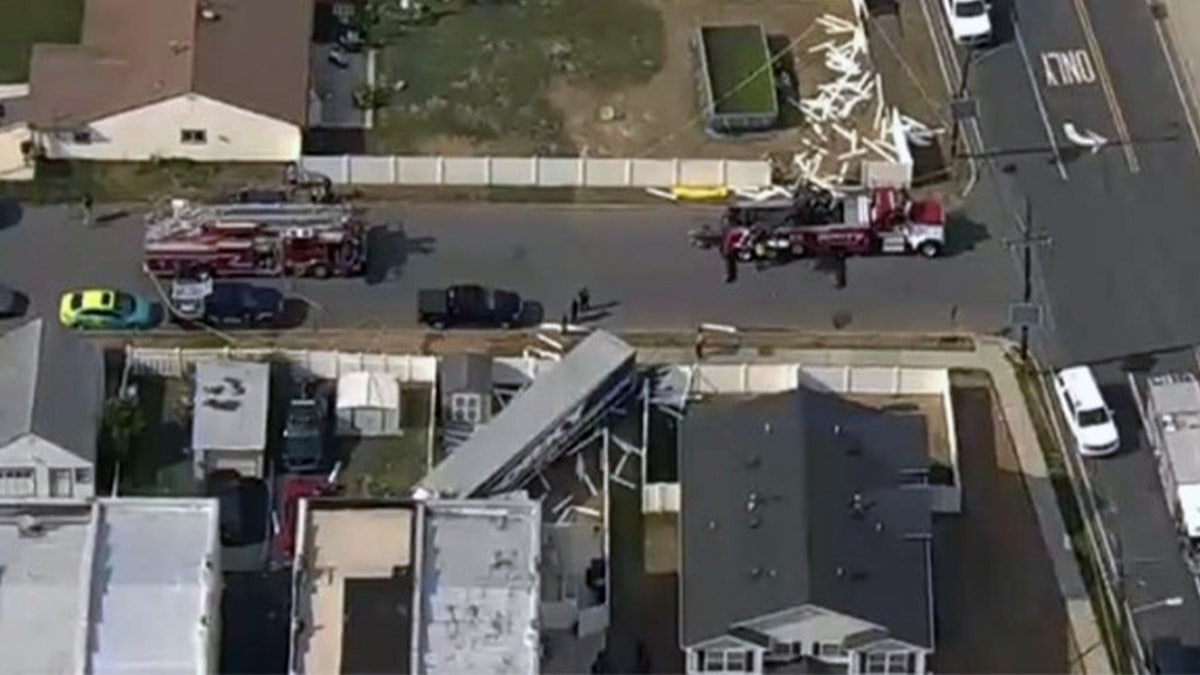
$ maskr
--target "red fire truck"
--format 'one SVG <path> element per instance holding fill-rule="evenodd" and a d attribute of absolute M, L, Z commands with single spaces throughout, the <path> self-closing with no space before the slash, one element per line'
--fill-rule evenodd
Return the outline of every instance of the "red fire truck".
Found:
<path fill-rule="evenodd" d="M 835 197 L 827 193 L 813 193 L 790 199 L 737 202 L 726 209 L 720 228 L 708 226 L 689 232 L 690 243 L 701 248 L 718 248 L 723 255 L 741 262 L 777 262 L 806 256 L 895 254 L 918 253 L 926 257 L 936 257 L 942 252 L 945 240 L 945 216 L 943 207 L 937 199 L 914 200 L 904 191 L 883 187 L 860 196 Z"/>
<path fill-rule="evenodd" d="M 195 204 L 186 200 L 173 200 L 168 207 L 148 215 L 144 243 L 145 268 L 155 276 L 175 276 L 184 271 L 202 270 L 215 277 L 252 276 L 308 276 L 317 278 L 355 276 L 365 272 L 367 249 L 367 229 L 357 210 L 346 204 L 280 203 Z"/>

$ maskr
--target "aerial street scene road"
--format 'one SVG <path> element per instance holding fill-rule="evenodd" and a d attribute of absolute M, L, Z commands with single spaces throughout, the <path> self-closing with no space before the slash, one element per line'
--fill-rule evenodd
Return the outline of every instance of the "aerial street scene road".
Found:
<path fill-rule="evenodd" d="M 0 674 L 115 672 L 286 673 L 1200 673 L 1200 73 L 1200 1 L 1171 0 L 2 0 L 0 7 L 0 645 Z"/>

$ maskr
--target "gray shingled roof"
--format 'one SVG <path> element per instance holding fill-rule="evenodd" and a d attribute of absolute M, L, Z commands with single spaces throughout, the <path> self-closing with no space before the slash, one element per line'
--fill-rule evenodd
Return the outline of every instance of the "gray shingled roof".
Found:
<path fill-rule="evenodd" d="M 900 486 L 902 468 L 926 468 L 924 421 L 919 415 L 878 412 L 830 394 L 802 390 L 760 397 L 715 399 L 692 407 L 684 421 L 680 452 L 682 540 L 682 644 L 687 646 L 727 634 L 738 624 L 800 605 L 814 604 L 887 627 L 893 637 L 918 645 L 930 646 L 925 545 L 904 535 L 931 533 L 931 509 L 925 489 Z M 862 496 L 863 515 L 856 518 L 851 507 L 856 493 Z M 840 424 L 846 432 L 836 436 L 833 425 Z"/>
<path fill-rule="evenodd" d="M 557 424 L 586 397 L 590 395 L 618 370 L 634 360 L 635 350 L 615 336 L 604 331 L 595 331 L 572 349 L 546 373 L 540 376 L 487 424 L 478 429 L 423 479 L 419 486 L 438 494 L 461 497 L 471 496 L 529 451 L 532 446 Z"/>
<path fill-rule="evenodd" d="M 97 346 L 65 331 L 56 325 L 37 319 L 0 337 L 0 448 L 25 434 L 33 434 L 90 462 L 94 462 L 104 400 L 104 369 L 102 353 Z"/>

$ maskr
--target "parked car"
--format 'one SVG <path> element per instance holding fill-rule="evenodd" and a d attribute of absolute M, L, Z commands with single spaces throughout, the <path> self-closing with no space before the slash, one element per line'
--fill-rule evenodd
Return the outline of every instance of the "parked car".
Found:
<path fill-rule="evenodd" d="M 262 328 L 277 325 L 284 311 L 285 298 L 281 292 L 273 288 L 242 282 L 214 282 L 206 276 L 176 278 L 171 287 L 172 319 L 186 327 L 201 324 L 224 328 Z"/>
<path fill-rule="evenodd" d="M 987 0 L 942 0 L 942 5 L 945 12 L 953 39 L 960 44 L 968 46 L 977 46 L 991 42 L 993 30 L 989 14 L 991 7 Z"/>
<path fill-rule="evenodd" d="M 333 442 L 333 396 L 327 387 L 322 387 L 318 381 L 302 384 L 301 394 L 289 402 L 283 437 L 283 447 L 281 458 L 284 470 L 290 473 L 303 473 L 321 470 L 326 453 Z"/>
<path fill-rule="evenodd" d="M 296 530 L 300 501 L 308 498 L 326 496 L 336 494 L 339 490 L 337 485 L 330 482 L 327 475 L 312 475 L 310 476 L 286 476 L 281 483 L 281 507 L 278 512 L 282 521 L 278 523 L 278 533 L 274 540 L 275 554 L 276 558 L 285 564 L 290 564 L 295 554 Z"/>
<path fill-rule="evenodd" d="M 521 324 L 526 312 L 527 305 L 517 293 L 503 290 L 489 290 L 480 285 L 464 284 L 442 289 L 423 289 L 418 292 L 418 321 L 439 330 L 458 327 L 493 328 L 509 329 Z"/>
<path fill-rule="evenodd" d="M 152 328 L 160 319 L 155 303 L 144 297 L 112 289 L 90 289 L 64 293 L 60 299 L 59 316 L 61 324 L 67 328 L 78 329 L 124 330 Z"/>
<path fill-rule="evenodd" d="M 246 478 L 232 470 L 219 470 L 208 475 L 206 479 L 206 495 L 218 498 L 220 539 L 223 546 L 243 546 L 263 541 L 267 537 L 269 512 L 269 492 L 265 483 L 257 478 Z"/>
<path fill-rule="evenodd" d="M 1054 376 L 1054 386 L 1062 413 L 1082 455 L 1092 457 L 1106 456 L 1115 453 L 1119 447 L 1119 433 L 1111 410 L 1104 400 L 1090 367 L 1077 366 L 1062 370 Z"/>

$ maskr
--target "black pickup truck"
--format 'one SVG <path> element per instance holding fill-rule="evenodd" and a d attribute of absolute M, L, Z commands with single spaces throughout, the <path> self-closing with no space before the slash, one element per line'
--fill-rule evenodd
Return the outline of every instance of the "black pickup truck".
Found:
<path fill-rule="evenodd" d="M 478 285 L 457 285 L 442 289 L 423 289 L 418 292 L 418 321 L 439 330 L 460 327 L 509 329 L 521 325 L 525 317 L 527 303 L 515 292 L 500 290 L 490 290 Z"/>

